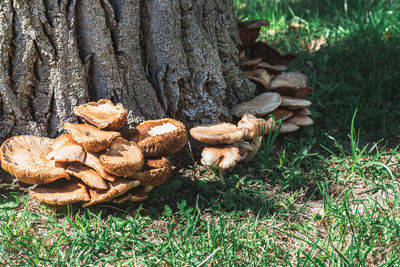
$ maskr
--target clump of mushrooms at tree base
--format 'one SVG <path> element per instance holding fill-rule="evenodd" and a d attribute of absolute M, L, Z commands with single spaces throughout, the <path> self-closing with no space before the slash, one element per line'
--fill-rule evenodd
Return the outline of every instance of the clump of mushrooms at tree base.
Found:
<path fill-rule="evenodd" d="M 186 128 L 182 122 L 168 118 L 157 120 L 146 121 L 137 125 L 135 129 L 119 130 L 125 124 L 127 117 L 127 112 L 121 104 L 114 105 L 110 100 L 100 100 L 75 107 L 73 112 L 89 124 L 64 123 L 64 128 L 68 133 L 62 135 L 55 139 L 30 135 L 24 135 L 12 137 L 5 141 L 0 148 L 1 167 L 24 183 L 37 185 L 30 193 L 31 197 L 48 204 L 63 205 L 78 202 L 85 207 L 108 201 L 119 203 L 125 201 L 142 201 L 147 198 L 147 193 L 155 187 L 164 184 L 171 176 L 171 164 L 166 157 L 180 151 L 186 143 L 188 137 Z"/>

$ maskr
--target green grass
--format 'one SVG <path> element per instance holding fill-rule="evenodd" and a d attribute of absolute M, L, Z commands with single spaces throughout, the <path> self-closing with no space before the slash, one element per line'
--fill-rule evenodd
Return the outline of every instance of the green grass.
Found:
<path fill-rule="evenodd" d="M 0 190 L 0 265 L 74 265 L 200 266 L 255 266 L 400 266 L 400 199 L 398 138 L 399 134 L 400 100 L 398 85 L 400 78 L 400 1 L 347 1 L 307 0 L 299 1 L 234 0 L 238 16 L 245 19 L 266 18 L 272 26 L 262 31 L 262 38 L 285 52 L 299 53 L 299 59 L 291 64 L 291 70 L 302 70 L 310 77 L 310 83 L 315 89 L 311 97 L 314 126 L 303 129 L 294 134 L 266 139 L 264 149 L 252 163 L 238 166 L 225 177 L 226 184 L 220 183 L 215 173 L 193 166 L 185 170 L 175 170 L 174 176 L 168 183 L 152 192 L 149 198 L 140 205 L 135 203 L 118 205 L 106 204 L 86 209 L 73 205 L 62 207 L 50 207 L 27 199 L 26 194 L 7 187 Z M 328 44 L 318 51 L 308 52 L 306 44 L 322 36 Z M 297 22 L 303 26 L 297 30 L 289 30 L 289 24 Z"/>

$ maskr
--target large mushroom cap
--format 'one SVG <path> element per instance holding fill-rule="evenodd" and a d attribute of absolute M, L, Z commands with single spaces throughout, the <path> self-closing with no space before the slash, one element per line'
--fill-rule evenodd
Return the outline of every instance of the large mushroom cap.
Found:
<path fill-rule="evenodd" d="M 106 153 L 100 156 L 100 162 L 106 171 L 114 175 L 119 176 L 130 176 L 142 168 L 144 163 L 144 158 L 141 150 L 137 144 L 133 142 L 130 142 L 122 138 L 118 138 L 113 141 Z"/>
<path fill-rule="evenodd" d="M 169 160 L 163 157 L 159 159 L 146 159 L 143 169 L 135 173 L 132 178 L 139 180 L 141 185 L 159 186 L 163 184 L 170 178 L 172 169 Z"/>
<path fill-rule="evenodd" d="M 107 185 L 103 179 L 97 172 L 90 168 L 82 165 L 76 164 L 69 166 L 66 171 L 67 173 L 76 177 L 83 181 L 86 184 L 91 187 L 98 189 L 107 189 Z"/>
<path fill-rule="evenodd" d="M 111 100 L 102 99 L 97 102 L 89 102 L 89 103 L 77 106 L 74 109 L 74 113 L 78 116 L 84 119 L 84 120 L 100 129 L 116 130 L 121 128 L 125 124 L 127 117 L 127 112 L 124 108 L 122 104 L 114 105 Z"/>
<path fill-rule="evenodd" d="M 164 118 L 166 119 L 154 120 L 146 121 L 136 126 L 136 128 L 140 133 L 140 138 L 138 144 L 142 150 L 145 157 L 156 157 L 172 155 L 177 153 L 183 148 L 187 141 L 188 137 L 185 125 L 181 122 L 170 118 Z"/>
<path fill-rule="evenodd" d="M 54 162 L 46 159 L 46 155 L 51 151 L 54 143 L 53 139 L 28 135 L 22 135 L 10 138 L 3 143 L 0 149 L 1 164 L 2 168 L 14 176 L 19 180 L 25 183 L 32 184 L 40 184 L 49 183 L 61 178 L 70 178 L 63 168 L 55 167 Z"/>
<path fill-rule="evenodd" d="M 281 106 L 291 110 L 293 110 L 310 107 L 312 103 L 308 100 L 304 99 L 295 98 L 287 96 L 282 96 L 282 101 Z"/>
<path fill-rule="evenodd" d="M 119 178 L 113 182 L 109 183 L 109 187 L 107 190 L 89 189 L 90 198 L 90 202 L 86 203 L 81 206 L 85 207 L 88 207 L 99 203 L 106 202 L 119 196 L 127 192 L 133 188 L 139 186 L 140 182 L 135 180 L 131 180 Z"/>
<path fill-rule="evenodd" d="M 238 123 L 238 129 L 241 129 L 243 132 L 243 136 L 244 138 L 253 139 L 257 137 L 262 136 L 262 134 L 268 134 L 270 131 L 274 126 L 274 121 L 271 117 L 267 120 L 265 120 L 261 118 L 256 118 L 254 115 L 250 114 L 245 114 L 242 118 Z"/>
<path fill-rule="evenodd" d="M 281 103 L 281 96 L 277 93 L 272 92 L 268 92 L 257 96 L 250 101 L 241 103 L 235 106 L 231 109 L 231 113 L 237 117 L 241 117 L 245 114 L 248 113 L 261 116 L 265 115 L 271 112 L 277 108 Z"/>
<path fill-rule="evenodd" d="M 241 159 L 239 148 L 235 146 L 228 146 L 226 147 L 207 147 L 202 151 L 202 155 L 201 162 L 204 166 L 211 166 L 216 167 L 222 169 L 227 169 L 236 165 L 236 163 Z"/>
<path fill-rule="evenodd" d="M 234 124 L 220 122 L 218 123 L 201 125 L 191 128 L 190 131 L 191 136 L 197 140 L 206 144 L 212 145 L 225 144 L 232 144 L 237 141 L 243 138 L 243 132 L 237 128 Z"/>
<path fill-rule="evenodd" d="M 44 185 L 40 185 L 33 189 L 29 196 L 42 202 L 53 205 L 64 205 L 74 203 L 76 202 L 89 201 L 90 197 L 85 186 L 79 182 L 75 179 L 68 181 L 63 179 Z"/>
<path fill-rule="evenodd" d="M 76 142 L 83 147 L 86 151 L 91 152 L 98 152 L 103 150 L 107 148 L 111 143 L 114 139 L 120 136 L 120 132 L 107 131 L 103 131 L 91 125 L 86 124 L 82 124 L 64 123 L 64 127 Z"/>
<path fill-rule="evenodd" d="M 83 164 L 92 168 L 104 179 L 109 181 L 113 181 L 117 178 L 115 176 L 108 173 L 106 171 L 103 166 L 102 166 L 98 157 L 96 154 L 89 152 L 87 152 L 87 155 L 85 160 Z"/>
<path fill-rule="evenodd" d="M 54 140 L 53 150 L 45 157 L 50 160 L 54 160 L 58 163 L 63 162 L 78 162 L 82 163 L 86 157 L 86 153 L 82 147 L 75 142 L 69 134 L 64 134 Z"/>

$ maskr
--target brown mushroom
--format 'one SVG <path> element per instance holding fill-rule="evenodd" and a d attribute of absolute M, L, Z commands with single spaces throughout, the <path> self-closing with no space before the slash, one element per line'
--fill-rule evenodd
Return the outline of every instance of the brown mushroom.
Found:
<path fill-rule="evenodd" d="M 273 118 L 276 120 L 286 120 L 294 115 L 294 111 L 293 113 L 292 111 L 280 108 L 278 108 L 272 112 Z"/>
<path fill-rule="evenodd" d="M 307 115 L 311 115 L 311 111 L 307 108 L 303 108 L 301 109 L 296 111 L 296 114 Z"/>
<path fill-rule="evenodd" d="M 293 123 L 285 121 L 283 121 L 281 125 L 280 129 L 277 127 L 279 130 L 279 134 L 284 134 L 296 131 L 297 130 L 300 128 L 299 126 Z"/>
<path fill-rule="evenodd" d="M 100 156 L 99 160 L 102 165 L 106 171 L 114 175 L 119 176 L 130 176 L 142 168 L 144 163 L 144 158 L 141 150 L 137 144 L 133 142 L 130 142 L 120 137 L 112 142 L 110 146 L 108 151 Z"/>
<path fill-rule="evenodd" d="M 0 149 L 0 156 L 2 168 L 14 176 L 19 180 L 25 183 L 32 184 L 42 184 L 49 183 L 61 178 L 65 178 L 69 179 L 69 176 L 62 167 L 55 167 L 55 162 L 46 159 L 46 155 L 53 149 L 54 140 L 48 138 L 29 135 L 22 135 L 9 138 L 3 143 Z"/>
<path fill-rule="evenodd" d="M 64 179 L 62 179 L 51 183 L 43 185 L 39 185 L 31 191 L 30 195 L 31 197 L 47 204 L 56 205 L 64 205 L 78 202 L 89 201 L 90 197 L 87 191 L 86 186 L 79 182 L 76 178 L 69 181 Z"/>
<path fill-rule="evenodd" d="M 258 68 L 264 69 L 268 71 L 269 73 L 274 74 L 279 74 L 287 70 L 287 66 L 285 65 L 272 65 L 267 62 L 263 61 L 258 64 Z"/>
<path fill-rule="evenodd" d="M 282 96 L 282 101 L 280 106 L 281 106 L 288 109 L 293 110 L 310 107 L 312 103 L 308 100 L 304 99 L 295 98 L 287 96 Z"/>
<path fill-rule="evenodd" d="M 272 77 L 270 76 L 266 70 L 262 69 L 257 69 L 255 70 L 249 70 L 245 71 L 246 77 L 250 80 L 260 85 L 265 89 L 269 88 L 271 81 Z"/>
<path fill-rule="evenodd" d="M 107 186 L 105 182 L 101 176 L 94 170 L 88 167 L 78 164 L 73 164 L 68 167 L 66 171 L 67 173 L 76 177 L 83 181 L 84 183 L 93 188 L 100 189 L 107 189 Z"/>
<path fill-rule="evenodd" d="M 219 122 L 219 123 L 199 125 L 190 129 L 190 133 L 192 137 L 201 142 L 211 145 L 227 144 L 231 144 L 243 138 L 243 132 L 237 128 L 234 124 Z"/>
<path fill-rule="evenodd" d="M 166 119 L 154 120 L 146 121 L 136 126 L 136 128 L 140 133 L 140 137 L 138 145 L 142 150 L 145 157 L 156 157 L 172 155 L 178 152 L 183 148 L 187 141 L 188 137 L 185 125 L 181 122 L 170 118 L 164 118 Z"/>
<path fill-rule="evenodd" d="M 141 185 L 148 186 L 146 185 L 155 186 L 159 186 L 163 184 L 170 178 L 172 170 L 170 161 L 164 157 L 159 159 L 146 159 L 145 163 L 142 169 L 134 174 L 132 178 L 139 181 Z"/>
<path fill-rule="evenodd" d="M 239 67 L 243 70 L 253 70 L 257 69 L 258 65 L 262 60 L 262 58 L 249 59 L 247 58 L 240 58 L 239 65 Z"/>
<path fill-rule="evenodd" d="M 257 20 L 253 21 L 238 22 L 239 32 L 239 36 L 242 44 L 239 47 L 239 51 L 245 50 L 253 45 L 258 37 L 261 27 L 269 25 L 269 22 L 265 20 Z"/>
<path fill-rule="evenodd" d="M 291 96 L 297 98 L 306 98 L 314 89 L 308 86 L 308 77 L 302 73 L 298 72 L 284 72 L 277 76 L 273 79 L 270 86 L 267 90 L 277 92 L 283 95 Z"/>
<path fill-rule="evenodd" d="M 93 189 L 89 189 L 90 198 L 90 202 L 88 202 L 82 205 L 84 207 L 88 207 L 99 203 L 106 202 L 119 196 L 127 192 L 133 188 L 138 186 L 140 183 L 139 181 L 119 178 L 120 179 L 117 179 L 113 182 L 109 182 L 109 188 L 105 190 Z"/>
<path fill-rule="evenodd" d="M 82 124 L 64 123 L 64 129 L 68 131 L 68 132 L 77 143 L 83 147 L 86 151 L 91 152 L 98 152 L 103 150 L 107 148 L 111 143 L 114 139 L 120 136 L 120 132 L 107 131 L 103 131 L 91 125 L 86 124 Z"/>
<path fill-rule="evenodd" d="M 107 173 L 103 166 L 102 166 L 98 157 L 96 154 L 89 152 L 87 152 L 87 155 L 85 160 L 83 164 L 94 169 L 103 179 L 113 182 L 116 178 L 117 177 L 108 173 Z"/>
<path fill-rule="evenodd" d="M 295 124 L 299 126 L 309 126 L 313 124 L 313 120 L 309 117 L 305 115 L 300 114 L 296 114 L 296 115 L 289 119 L 288 118 L 288 122 L 294 123 Z"/>
<path fill-rule="evenodd" d="M 50 153 L 46 155 L 46 158 L 50 160 L 54 160 L 55 162 L 60 163 L 78 162 L 82 163 L 86 157 L 86 153 L 82 147 L 75 142 L 69 134 L 65 134 L 55 139 L 53 149 Z"/>
<path fill-rule="evenodd" d="M 113 203 L 121 203 L 126 201 L 137 202 L 143 201 L 148 198 L 148 195 L 146 191 L 145 193 L 144 187 L 137 187 L 120 196 L 113 199 Z"/>
<path fill-rule="evenodd" d="M 274 92 L 268 92 L 257 96 L 251 100 L 246 102 L 241 103 L 235 106 L 231 110 L 231 114 L 241 118 L 244 114 L 248 113 L 259 116 L 267 115 L 269 113 L 278 108 L 281 103 L 281 98 L 279 94 Z"/>
<path fill-rule="evenodd" d="M 89 103 L 77 106 L 74 109 L 74 113 L 78 116 L 82 118 L 87 122 L 95 126 L 100 129 L 117 130 L 121 128 L 125 124 L 127 117 L 127 112 L 122 104 L 114 105 L 111 100 L 102 99 L 97 102 L 89 102 Z"/>

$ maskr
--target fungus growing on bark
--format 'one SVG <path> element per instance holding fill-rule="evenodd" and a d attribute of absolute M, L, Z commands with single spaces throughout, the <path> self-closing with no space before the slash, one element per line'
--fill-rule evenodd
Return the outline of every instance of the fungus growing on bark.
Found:
<path fill-rule="evenodd" d="M 296 131 L 297 130 L 300 128 L 299 126 L 293 123 L 285 121 L 283 121 L 281 127 L 279 131 L 279 134 L 284 134 Z"/>
<path fill-rule="evenodd" d="M 293 123 L 299 126 L 309 126 L 313 124 L 313 120 L 309 117 L 307 115 L 297 114 L 296 115 L 292 117 L 287 121 Z"/>
<path fill-rule="evenodd" d="M 240 58 L 239 65 L 242 70 L 253 70 L 257 69 L 258 65 L 262 62 L 262 58 L 249 59 L 247 58 Z"/>
<path fill-rule="evenodd" d="M 268 115 L 267 114 L 273 111 L 281 105 L 281 97 L 278 93 L 272 92 L 268 92 L 257 96 L 251 100 L 246 102 L 241 103 L 235 106 L 231 110 L 232 114 L 238 117 L 242 117 L 244 114 L 249 113 L 258 116 Z"/>
<path fill-rule="evenodd" d="M 246 77 L 250 80 L 255 82 L 255 83 L 260 85 L 265 89 L 269 88 L 271 81 L 272 77 L 270 76 L 266 70 L 262 69 L 257 69 L 255 70 L 251 70 L 245 71 Z"/>
<path fill-rule="evenodd" d="M 190 133 L 192 137 L 201 142 L 211 145 L 232 144 L 235 142 L 240 140 L 243 136 L 243 132 L 237 128 L 237 126 L 229 123 L 219 122 L 219 123 L 199 125 L 190 129 Z"/>
<path fill-rule="evenodd" d="M 76 179 L 68 180 L 62 179 L 51 183 L 43 185 L 39 185 L 31 191 L 30 196 L 33 198 L 45 203 L 53 205 L 65 205 L 78 202 L 83 202 L 90 201 L 90 197 L 88 193 L 85 185 L 81 183 Z"/>
<path fill-rule="evenodd" d="M 53 160 L 58 163 L 67 163 L 78 162 L 82 163 L 85 159 L 86 153 L 82 147 L 75 142 L 69 134 L 64 134 L 54 140 L 54 143 L 52 151 L 46 155 L 46 159 Z"/>
<path fill-rule="evenodd" d="M 117 176 L 130 176 L 142 168 L 144 163 L 144 157 L 141 150 L 137 144 L 133 142 L 130 142 L 120 137 L 112 142 L 107 152 L 101 155 L 99 159 L 101 164 L 107 172 Z"/>
<path fill-rule="evenodd" d="M 46 155 L 52 150 L 55 141 L 49 138 L 27 135 L 22 135 L 9 138 L 3 143 L 0 149 L 1 151 L 0 156 L 2 168 L 24 183 L 33 184 L 42 184 L 49 183 L 61 178 L 65 178 L 70 179 L 64 168 L 56 167 L 53 161 L 46 159 Z"/>
<path fill-rule="evenodd" d="M 178 152 L 183 148 L 187 141 L 188 136 L 185 125 L 181 122 L 170 118 L 164 118 L 166 119 L 154 120 L 146 121 L 136 126 L 136 128 L 140 134 L 138 145 L 141 149 L 145 157 L 156 157 L 172 155 Z"/>
<path fill-rule="evenodd" d="M 282 96 L 282 101 L 280 106 L 281 106 L 290 110 L 293 110 L 310 107 L 312 103 L 308 100 L 286 96 Z"/>
<path fill-rule="evenodd" d="M 100 130 L 92 125 L 84 124 L 64 123 L 64 129 L 71 135 L 73 139 L 87 151 L 90 152 L 98 152 L 108 148 L 112 141 L 116 138 L 120 136 L 120 132 L 108 131 L 104 131 Z"/>
<path fill-rule="evenodd" d="M 74 113 L 78 116 L 82 118 L 87 122 L 95 126 L 100 129 L 114 130 L 118 130 L 125 124 L 127 117 L 127 112 L 121 103 L 114 105 L 111 100 L 106 99 L 102 99 L 97 102 L 89 102 L 89 103 L 77 106 L 74 109 Z"/>
<path fill-rule="evenodd" d="M 267 62 L 272 65 L 286 65 L 286 66 L 292 61 L 297 58 L 297 56 L 293 54 L 289 53 L 290 54 L 282 54 L 275 48 L 263 42 L 259 41 L 260 42 L 257 42 L 251 47 L 250 52 L 250 58 L 261 58 L 264 60 L 263 61 Z"/>
<path fill-rule="evenodd" d="M 107 186 L 105 182 L 101 176 L 94 170 L 88 167 L 78 164 L 73 164 L 68 167 L 66 171 L 69 175 L 72 175 L 78 178 L 84 182 L 84 183 L 93 188 L 100 189 L 107 189 Z"/>
<path fill-rule="evenodd" d="M 132 178 L 139 181 L 141 185 L 148 186 L 159 186 L 163 184 L 169 180 L 172 171 L 171 164 L 168 159 L 164 158 L 156 159 L 146 159 L 145 163 L 142 169 L 134 174 Z"/>
<path fill-rule="evenodd" d="M 113 182 L 116 178 L 117 177 L 111 174 L 107 173 L 103 166 L 102 166 L 98 157 L 96 154 L 89 152 L 87 152 L 87 155 L 85 160 L 83 164 L 94 169 L 103 179 Z"/>
<path fill-rule="evenodd" d="M 297 98 L 306 98 L 314 89 L 308 86 L 308 77 L 302 73 L 298 72 L 284 72 L 277 76 L 273 79 L 270 86 L 268 90 L 277 92 L 281 94 L 281 95 L 290 96 Z"/>
<path fill-rule="evenodd" d="M 278 108 L 272 112 L 273 118 L 276 120 L 286 120 L 294 115 L 294 112 L 289 110 Z"/>
<path fill-rule="evenodd" d="M 247 21 L 241 22 L 243 21 L 238 21 L 239 32 L 239 36 L 242 44 L 238 47 L 240 51 L 245 50 L 248 48 L 252 47 L 258 37 L 260 30 L 262 26 L 268 26 L 269 22 L 265 20 L 260 19 L 260 20 Z"/>

